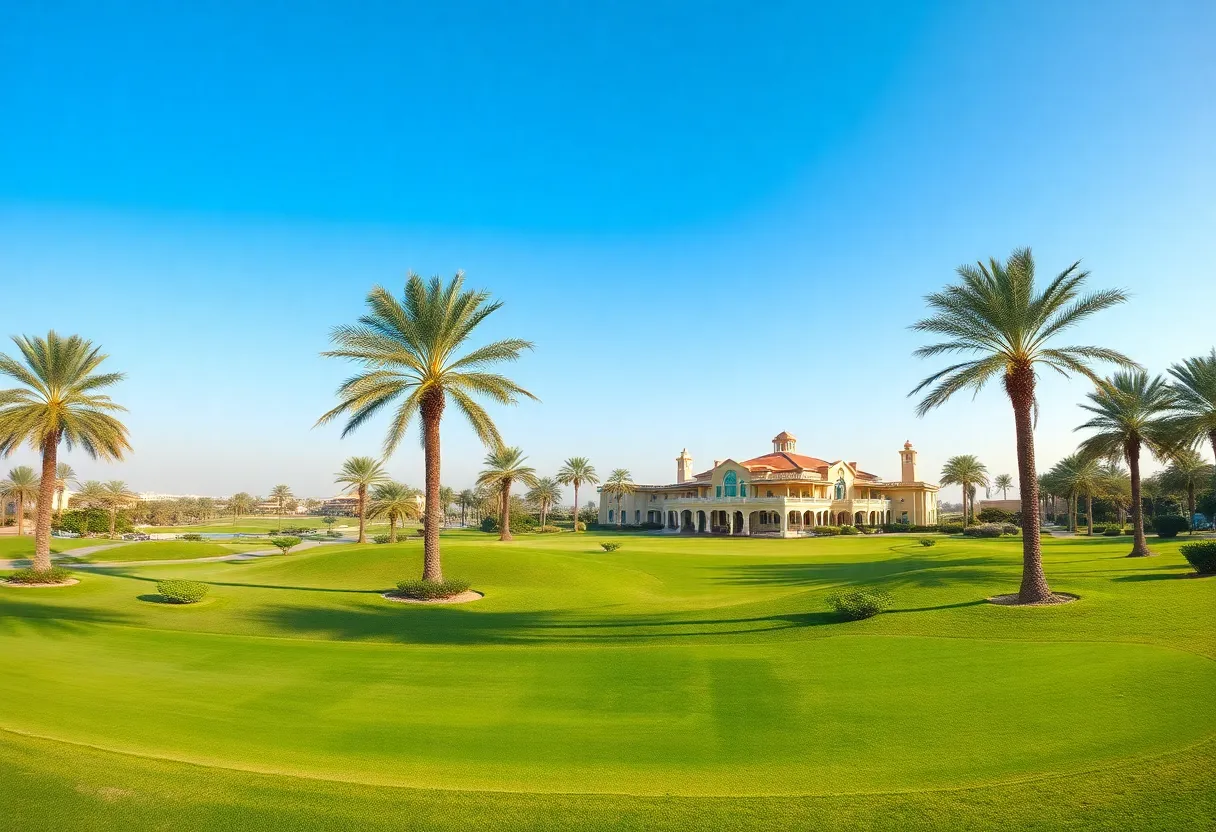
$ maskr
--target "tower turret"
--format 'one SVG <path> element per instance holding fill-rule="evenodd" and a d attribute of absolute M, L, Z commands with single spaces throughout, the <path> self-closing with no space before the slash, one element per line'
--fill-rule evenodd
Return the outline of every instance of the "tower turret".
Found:
<path fill-rule="evenodd" d="M 692 458 L 685 447 L 676 459 L 677 463 L 677 473 L 676 482 L 681 483 L 686 482 L 692 479 Z"/>
<path fill-rule="evenodd" d="M 905 442 L 903 449 L 900 453 L 901 457 L 901 482 L 917 482 L 916 467 L 916 459 L 917 453 L 913 448 L 912 444 L 909 440 Z"/>

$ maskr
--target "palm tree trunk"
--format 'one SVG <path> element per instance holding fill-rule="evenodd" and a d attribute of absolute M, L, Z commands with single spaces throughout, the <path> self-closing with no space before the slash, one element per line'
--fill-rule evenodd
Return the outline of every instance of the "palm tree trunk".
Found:
<path fill-rule="evenodd" d="M 117 507 L 113 505 L 110 509 L 109 538 L 114 539 L 116 527 L 116 517 Z"/>
<path fill-rule="evenodd" d="M 1131 486 L 1131 505 L 1133 528 L 1133 548 L 1128 557 L 1144 557 L 1152 554 L 1148 547 L 1144 531 L 1143 506 L 1141 495 L 1140 450 L 1140 442 L 1129 443 L 1125 451 L 1129 466 Z"/>
<path fill-rule="evenodd" d="M 442 390 L 427 394 L 421 405 L 421 414 L 423 425 L 425 482 L 424 531 L 424 563 L 422 580 L 442 583 L 443 577 L 440 551 L 438 515 L 440 510 L 440 422 L 445 403 Z"/>
<path fill-rule="evenodd" d="M 24 495 L 19 495 L 17 501 L 17 509 L 16 520 L 17 536 L 21 536 L 24 535 L 24 510 L 25 502 Z"/>
<path fill-rule="evenodd" d="M 365 524 L 367 486 L 363 485 L 359 485 L 357 493 L 359 522 L 357 543 L 362 544 L 366 544 Z"/>
<path fill-rule="evenodd" d="M 1030 366 L 1018 367 L 1004 379 L 1014 411 L 1022 518 L 1023 571 L 1019 594 L 1019 602 L 1024 604 L 1050 600 L 1053 596 L 1043 571 L 1038 504 L 1038 481 L 1035 458 L 1032 412 L 1034 399 L 1034 373 Z"/>
<path fill-rule="evenodd" d="M 390 528 L 389 535 L 389 543 L 392 544 L 397 542 L 396 533 L 396 518 L 395 514 L 390 514 L 389 517 Z"/>
<path fill-rule="evenodd" d="M 1195 487 L 1192 480 L 1187 486 L 1188 508 L 1188 518 L 1189 534 L 1193 535 L 1195 531 L 1194 518 L 1196 507 Z"/>
<path fill-rule="evenodd" d="M 1087 492 L 1086 499 L 1087 497 L 1087 536 L 1092 536 L 1094 523 L 1093 512 L 1093 497 L 1092 492 Z"/>
<path fill-rule="evenodd" d="M 573 525 L 573 531 L 577 534 L 579 521 L 578 517 L 579 511 L 579 484 L 576 479 L 574 482 L 574 502 Z"/>
<path fill-rule="evenodd" d="M 511 541 L 513 538 L 510 531 L 509 501 L 511 481 L 508 479 L 503 482 L 502 493 L 502 508 L 500 526 L 500 541 Z"/>
<path fill-rule="evenodd" d="M 44 571 L 51 569 L 50 548 L 50 533 L 53 496 L 57 485 L 56 480 L 58 433 L 54 433 L 45 440 L 42 449 L 42 474 L 37 505 L 35 529 L 35 549 L 33 562 L 35 570 Z"/>
<path fill-rule="evenodd" d="M 962 497 L 963 521 L 963 527 L 966 528 L 968 524 L 968 498 L 969 484 L 964 481 L 962 485 L 963 492 Z"/>

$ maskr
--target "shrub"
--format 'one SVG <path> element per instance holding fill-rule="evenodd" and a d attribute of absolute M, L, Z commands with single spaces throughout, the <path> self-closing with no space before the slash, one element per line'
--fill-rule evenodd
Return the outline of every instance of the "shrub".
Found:
<path fill-rule="evenodd" d="M 977 519 L 984 523 L 1004 523 L 1011 522 L 1013 518 L 1012 513 L 995 507 L 986 507 L 977 514 Z"/>
<path fill-rule="evenodd" d="M 1021 534 L 1021 527 L 1012 523 L 1003 523 L 1001 526 L 1001 533 L 1005 535 L 1010 535 L 1015 536 Z"/>
<path fill-rule="evenodd" d="M 390 542 L 390 536 L 386 533 L 374 535 L 371 541 L 376 544 L 386 544 Z"/>
<path fill-rule="evenodd" d="M 586 531 L 587 527 L 586 523 L 580 521 L 575 524 L 575 531 L 583 532 Z"/>
<path fill-rule="evenodd" d="M 920 538 L 919 543 L 924 547 L 931 547 L 936 545 L 936 540 L 931 538 Z"/>
<path fill-rule="evenodd" d="M 945 534 L 958 534 L 963 532 L 963 527 L 961 523 L 944 523 L 939 525 L 939 531 Z"/>
<path fill-rule="evenodd" d="M 814 532 L 819 535 L 834 536 L 842 534 L 842 527 L 838 526 L 826 526 L 818 526 L 814 527 Z"/>
<path fill-rule="evenodd" d="M 536 524 L 535 520 L 526 514 L 512 514 L 510 521 L 510 530 L 512 534 L 524 534 L 534 532 Z M 500 529 L 500 519 L 494 515 L 483 518 L 480 528 L 484 533 L 498 533 Z"/>
<path fill-rule="evenodd" d="M 165 580 L 157 583 L 157 593 L 171 603 L 186 604 L 200 602 L 209 592 L 210 586 L 206 583 L 184 580 Z"/>
<path fill-rule="evenodd" d="M 839 534 L 844 535 L 856 535 L 860 533 L 858 529 L 854 526 L 850 525 L 844 525 L 839 528 Z"/>
<path fill-rule="evenodd" d="M 1111 526 L 1106 528 L 1103 533 L 1104 535 L 1109 537 L 1120 536 L 1124 533 L 1122 529 L 1118 527 Z"/>
<path fill-rule="evenodd" d="M 1092 530 L 1093 534 L 1103 534 L 1107 531 L 1107 526 L 1103 525 L 1095 524 Z"/>
<path fill-rule="evenodd" d="M 1000 537 L 1002 533 L 1002 526 L 995 524 L 986 524 L 967 527 L 963 532 L 964 536 L 982 538 L 991 538 Z"/>
<path fill-rule="evenodd" d="M 180 539 L 186 541 L 202 541 L 203 539 L 201 534 L 197 533 L 186 533 L 179 536 Z"/>
<path fill-rule="evenodd" d="M 1157 535 L 1162 538 L 1175 538 L 1180 532 L 1188 529 L 1189 525 L 1185 517 L 1174 515 L 1165 515 L 1157 518 L 1155 524 Z"/>
<path fill-rule="evenodd" d="M 280 549 L 283 554 L 287 554 L 292 548 L 300 544 L 302 541 L 300 537 L 292 536 L 284 536 L 280 537 L 275 537 L 270 539 L 270 543 Z"/>
<path fill-rule="evenodd" d="M 617 550 L 621 548 L 621 544 L 617 542 L 601 542 L 600 545 L 604 551 L 608 552 L 612 552 Z"/>
<path fill-rule="evenodd" d="M 418 600 L 433 600 L 450 598 L 468 590 L 470 586 L 469 582 L 458 579 L 448 578 L 442 581 L 406 580 L 397 583 L 397 594 L 402 597 Z"/>
<path fill-rule="evenodd" d="M 558 533 L 562 531 L 558 526 L 545 524 L 536 529 L 537 533 L 547 534 Z"/>
<path fill-rule="evenodd" d="M 7 580 L 11 583 L 20 584 L 60 584 L 68 582 L 73 576 L 69 569 L 57 566 L 53 566 L 46 570 L 38 570 L 32 567 L 21 569 L 9 576 Z"/>
<path fill-rule="evenodd" d="M 848 620 L 858 620 L 868 618 L 878 614 L 891 605 L 892 599 L 889 594 L 880 590 L 858 590 L 852 592 L 834 595 L 828 598 L 828 603 L 835 611 Z"/>
<path fill-rule="evenodd" d="M 1182 544 L 1180 551 L 1196 572 L 1202 575 L 1216 574 L 1216 541 L 1198 541 Z"/>
<path fill-rule="evenodd" d="M 342 536 L 342 533 L 331 528 L 326 530 L 325 535 L 331 538 L 337 538 Z"/>

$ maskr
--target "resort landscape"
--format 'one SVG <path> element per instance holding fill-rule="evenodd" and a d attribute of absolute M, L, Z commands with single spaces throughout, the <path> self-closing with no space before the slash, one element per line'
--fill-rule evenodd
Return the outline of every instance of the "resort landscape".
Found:
<path fill-rule="evenodd" d="M 510 138 L 529 127 L 530 93 L 571 83 L 530 49 L 496 62 L 470 49 L 476 78 L 392 75 L 425 115 L 451 115 L 434 90 L 478 100 L 497 73 L 525 72 L 524 92 L 501 78 L 474 122 L 495 133 L 495 162 L 402 129 L 408 152 L 386 152 L 340 118 L 298 140 L 333 170 L 294 158 L 290 143 L 240 163 L 262 137 L 287 135 L 275 119 L 245 125 L 231 148 L 209 133 L 247 177 L 221 198 L 217 175 L 173 173 L 192 210 L 233 223 L 226 231 L 159 213 L 129 217 L 148 248 L 100 239 L 35 205 L 35 185 L 0 185 L 0 214 L 34 232 L 0 237 L 0 275 L 19 262 L 31 270 L 0 317 L 0 625 L 0 830 L 131 830 L 1212 830 L 1216 825 L 1216 346 L 1209 312 L 1117 259 L 1165 246 L 1146 225 L 1125 239 L 1094 230 L 1053 202 L 1052 221 L 1017 221 L 971 193 L 973 222 L 932 222 L 933 247 L 883 254 L 893 231 L 858 230 L 851 242 L 913 274 L 882 281 L 874 325 L 810 254 L 792 258 L 791 288 L 744 292 L 709 266 L 668 293 L 655 276 L 723 236 L 705 195 L 753 205 L 727 176 L 761 177 L 764 163 L 725 143 L 700 162 L 692 141 L 649 106 L 702 107 L 654 90 L 649 77 L 615 81 L 634 98 L 614 103 L 656 131 L 656 163 L 622 135 L 611 153 L 568 97 L 557 120 L 615 173 L 578 163 L 586 178 L 568 191 L 565 152 L 529 155 Z M 554 47 L 565 40 L 518 24 L 557 13 L 520 10 L 509 21 L 394 18 L 394 25 L 332 10 L 301 22 L 347 71 L 397 66 L 374 32 L 459 33 Z M 808 23 L 755 17 L 761 40 L 706 11 L 714 37 L 785 68 L 784 39 Z M 781 86 L 792 101 L 851 108 L 755 64 L 737 80 L 755 102 L 721 100 L 739 115 L 753 105 L 784 125 L 765 84 Z M 841 17 L 836 28 L 894 44 L 940 27 L 893 6 L 899 25 Z M 867 101 L 876 120 L 903 77 L 945 59 L 910 51 L 885 94 L 832 75 L 844 101 Z M 293 216 L 285 190 L 306 201 L 317 187 L 346 206 L 345 170 L 371 214 Z M 81 262 L 132 263 L 145 282 L 87 281 L 63 268 L 59 246 Z M 1216 21 L 1196 3 L 1185 26 L 1153 16 L 1144 29 L 1189 45 Z M 580 95 L 595 96 L 600 40 L 564 57 Z M 316 80 L 317 107 L 364 90 L 339 71 Z M 620 176 L 652 201 L 624 199 L 643 232 L 609 218 Z M 147 269 L 197 259 L 217 275 L 206 287 Z M 378 201 L 380 176 L 392 177 L 402 205 L 436 201 L 408 221 Z M 351 274 L 311 283 L 294 275 L 334 256 L 351 260 Z M 1063 87 L 1116 100 L 1124 86 L 1071 78 Z M 578 280 L 552 266 L 599 238 Z M 1112 14 L 1111 43 L 1142 43 L 1133 20 Z M 995 11 L 981 23 L 955 9 L 964 32 L 1020 24 Z M 1210 271 L 1201 221 L 1182 259 Z M 294 264 L 259 286 L 246 273 L 276 257 Z M 628 37 L 655 74 L 690 79 Z M 923 211 L 944 218 L 955 195 L 929 190 Z M 480 247 L 468 274 L 448 264 L 461 243 Z M 948 73 L 930 84 L 946 102 L 967 84 Z M 461 188 L 467 207 L 445 202 L 428 176 Z M 554 200 L 524 228 L 521 224 L 534 191 Z M 324 176 L 287 183 L 271 160 Z M 281 226 L 252 218 L 276 192 Z M 869 216 L 843 198 L 832 204 L 864 230 Z M 493 184 L 500 167 L 532 171 L 515 185 Z M 1080 176 L 1079 157 L 1060 150 L 1060 177 Z M 816 61 L 882 62 L 844 48 Z M 648 274 L 620 270 L 628 241 Z M 996 177 L 1008 160 L 985 149 L 981 164 Z M 1057 29 L 1024 35 L 1047 55 Z M 321 59 L 279 50 L 301 73 Z M 266 103 L 241 73 L 231 89 Z M 753 262 L 743 276 L 759 287 L 770 274 Z M 813 158 L 846 158 L 825 138 Z M 984 90 L 1007 77 L 983 62 Z M 433 277 L 410 266 L 447 256 Z M 696 41 L 684 15 L 669 35 Z M 893 199 L 907 187 L 866 179 Z M 692 50 L 720 87 L 718 63 Z M 710 229 L 691 243 L 681 222 Z M 1216 68 L 1184 51 L 1197 74 Z M 930 190 L 938 175 L 906 172 Z"/>

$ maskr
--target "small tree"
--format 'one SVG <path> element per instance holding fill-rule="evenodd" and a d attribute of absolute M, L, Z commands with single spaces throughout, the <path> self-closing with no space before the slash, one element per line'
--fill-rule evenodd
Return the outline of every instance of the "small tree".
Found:
<path fill-rule="evenodd" d="M 1013 480 L 1011 475 L 1007 474 L 1000 474 L 995 477 L 992 484 L 993 489 L 1001 491 L 1002 495 L 1002 500 L 1006 500 L 1008 491 L 1013 487 Z"/>
<path fill-rule="evenodd" d="M 567 459 L 557 474 L 557 479 L 561 484 L 574 486 L 574 512 L 573 531 L 578 532 L 578 506 L 580 486 L 584 484 L 594 485 L 599 483 L 598 475 L 586 457 L 572 457 Z"/>
<path fill-rule="evenodd" d="M 279 536 L 270 539 L 271 544 L 280 549 L 282 554 L 287 554 L 293 548 L 302 542 L 301 538 L 294 536 Z"/>

